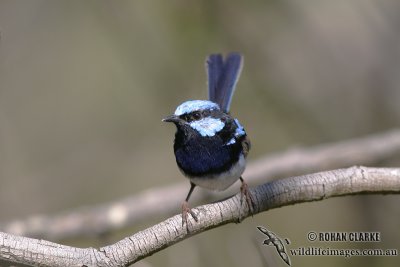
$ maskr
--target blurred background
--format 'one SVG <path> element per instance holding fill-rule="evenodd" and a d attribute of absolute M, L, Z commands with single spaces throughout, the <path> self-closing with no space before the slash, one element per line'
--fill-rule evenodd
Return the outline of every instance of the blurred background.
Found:
<path fill-rule="evenodd" d="M 243 53 L 245 64 L 232 104 L 232 112 L 244 125 L 252 141 L 251 161 L 264 155 L 298 146 L 310 146 L 378 133 L 398 127 L 400 119 L 400 2 L 395 0 L 281 1 L 60 1 L 2 1 L 0 8 L 0 222 L 19 219 L 38 214 L 52 214 L 81 206 L 108 202 L 154 187 L 169 185 L 184 180 L 176 165 L 172 147 L 174 127 L 161 122 L 163 117 L 172 113 L 178 104 L 188 99 L 206 99 L 206 78 L 204 59 L 210 53 L 236 51 Z M 261 244 L 264 237 L 255 228 L 260 224 L 284 238 L 290 238 L 293 247 L 316 245 L 308 242 L 305 235 L 310 231 L 381 231 L 382 242 L 376 244 L 338 243 L 319 244 L 333 248 L 399 248 L 400 211 L 397 205 L 400 197 L 379 195 L 345 197 L 275 209 L 245 220 L 242 224 L 232 224 L 197 235 L 149 257 L 137 265 L 157 266 L 286 266 L 277 254 Z M 327 266 L 398 266 L 399 257 L 292 257 L 292 266 L 306 266 L 320 264 Z M 165 218 L 158 218 L 114 234 L 106 240 L 66 240 L 58 242 L 78 246 L 103 246 L 156 223 Z M 376 166 L 399 166 L 399 158 L 377 163 Z M 180 202 L 175 212 L 180 213 Z"/>

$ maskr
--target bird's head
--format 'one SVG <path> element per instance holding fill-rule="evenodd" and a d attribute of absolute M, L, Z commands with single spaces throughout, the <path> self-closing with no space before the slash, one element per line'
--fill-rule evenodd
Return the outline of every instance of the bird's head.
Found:
<path fill-rule="evenodd" d="M 206 136 L 211 137 L 220 131 L 225 127 L 227 119 L 229 119 L 229 115 L 221 111 L 219 105 L 211 101 L 205 100 L 190 100 L 185 102 L 178 106 L 173 115 L 167 117 L 162 120 L 165 122 L 171 122 L 176 125 L 178 130 L 194 130 L 198 132 L 201 136 L 206 137 Z"/>

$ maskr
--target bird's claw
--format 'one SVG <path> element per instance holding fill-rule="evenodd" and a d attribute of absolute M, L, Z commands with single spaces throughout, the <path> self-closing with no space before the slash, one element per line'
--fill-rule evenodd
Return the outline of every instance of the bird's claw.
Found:
<path fill-rule="evenodd" d="M 241 207 L 243 203 L 243 198 L 245 198 L 249 209 L 250 214 L 253 216 L 255 207 L 255 203 L 252 194 L 251 194 L 247 184 L 244 180 L 242 180 L 242 184 L 240 188 L 241 195 L 240 200 Z M 239 223 L 242 219 L 242 215 L 240 212 L 239 217 Z"/>
<path fill-rule="evenodd" d="M 191 208 L 189 206 L 187 201 L 184 201 L 182 205 L 182 227 L 186 224 L 187 231 L 189 232 L 188 219 L 188 213 L 190 213 L 190 214 L 196 222 L 198 222 L 198 218 Z"/>

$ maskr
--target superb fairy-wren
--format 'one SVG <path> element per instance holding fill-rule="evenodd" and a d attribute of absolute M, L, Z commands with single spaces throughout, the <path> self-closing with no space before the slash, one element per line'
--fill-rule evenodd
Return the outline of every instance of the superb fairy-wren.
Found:
<path fill-rule="evenodd" d="M 188 201 L 196 185 L 213 190 L 224 190 L 240 179 L 242 183 L 241 188 L 241 204 L 244 196 L 252 214 L 254 202 L 247 185 L 241 176 L 245 169 L 247 155 L 250 148 L 250 142 L 244 129 L 237 119 L 233 118 L 229 112 L 230 104 L 243 64 L 243 56 L 238 53 L 230 53 L 225 58 L 220 54 L 211 54 L 206 60 L 206 66 L 208 77 L 208 94 L 209 100 L 193 100 L 187 101 L 178 106 L 173 115 L 162 119 L 166 122 L 173 122 L 177 128 L 174 144 L 174 149 L 177 165 L 184 175 L 190 179 L 191 186 L 188 194 L 182 205 L 182 225 L 187 222 L 189 212 L 197 222 L 197 215 L 189 208 Z"/>

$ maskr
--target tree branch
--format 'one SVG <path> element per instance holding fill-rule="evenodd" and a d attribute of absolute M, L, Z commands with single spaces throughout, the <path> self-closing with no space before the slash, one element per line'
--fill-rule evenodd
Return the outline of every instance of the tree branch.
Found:
<path fill-rule="evenodd" d="M 180 203 L 188 191 L 188 182 L 184 181 L 177 184 L 147 190 L 132 196 L 108 203 L 99 205 L 83 207 L 51 216 L 36 215 L 24 220 L 17 220 L 0 225 L 0 230 L 6 232 L 20 235 L 57 240 L 79 236 L 96 236 L 152 218 L 161 218 L 179 211 L 176 203 Z M 249 164 L 243 176 L 249 184 L 256 184 L 265 183 L 268 179 L 337 168 L 359 164 L 371 165 L 400 153 L 400 129 L 395 129 L 390 131 L 365 137 L 307 148 L 299 148 L 269 155 Z M 191 199 L 192 203 L 209 202 L 213 194 L 193 194 Z M 233 187 L 225 191 L 224 196 L 232 195 L 237 188 Z"/>
<path fill-rule="evenodd" d="M 198 222 L 189 222 L 190 233 L 186 233 L 186 228 L 181 225 L 181 215 L 176 215 L 160 223 L 135 234 L 116 243 L 99 249 L 91 248 L 76 248 L 57 244 L 46 241 L 0 233 L 0 260 L 12 263 L 19 263 L 44 266 L 127 266 L 156 252 L 170 246 L 191 236 L 228 223 L 238 222 L 240 213 L 243 218 L 250 216 L 246 205 L 240 206 L 240 193 L 232 197 L 223 201 L 198 207 L 194 209 L 198 217 Z M 332 197 L 360 194 L 400 194 L 400 168 L 381 168 L 351 167 L 351 168 L 335 170 L 277 180 L 250 189 L 255 201 L 255 214 L 271 209 L 299 203 L 321 200 Z"/>

